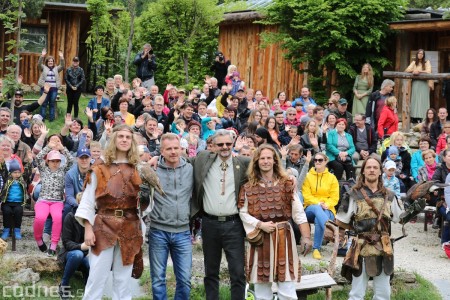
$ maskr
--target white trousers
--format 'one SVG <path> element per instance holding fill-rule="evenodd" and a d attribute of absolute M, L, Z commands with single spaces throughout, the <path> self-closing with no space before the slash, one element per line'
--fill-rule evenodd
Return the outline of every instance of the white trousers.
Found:
<path fill-rule="evenodd" d="M 277 282 L 278 288 L 278 299 L 283 300 L 296 300 L 297 296 L 295 286 L 295 282 L 290 281 L 288 282 Z M 261 300 L 273 300 L 272 283 L 255 283 L 254 285 L 255 291 L 255 295 L 256 299 Z"/>
<path fill-rule="evenodd" d="M 83 300 L 101 300 L 103 295 L 104 288 L 110 272 L 112 269 L 113 275 L 113 300 L 131 300 L 132 298 L 130 289 L 129 289 L 133 265 L 125 266 L 123 267 L 119 244 L 118 243 L 113 247 L 111 247 L 102 251 L 98 257 L 91 252 L 89 254 L 90 269 L 89 276 L 86 286 Z"/>
<path fill-rule="evenodd" d="M 390 281 L 390 276 L 385 274 L 383 270 L 380 275 L 373 277 L 373 283 L 374 295 L 372 300 L 389 300 L 391 292 Z M 365 268 L 365 264 L 363 261 L 362 266 L 362 274 L 358 277 L 352 276 L 352 288 L 349 294 L 349 300 L 363 300 L 365 295 L 369 278 L 366 272 Z"/>

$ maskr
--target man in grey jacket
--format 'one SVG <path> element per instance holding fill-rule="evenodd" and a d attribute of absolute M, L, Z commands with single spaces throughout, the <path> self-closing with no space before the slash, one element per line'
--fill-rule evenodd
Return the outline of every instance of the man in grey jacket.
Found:
<path fill-rule="evenodd" d="M 165 194 L 164 196 L 155 191 L 154 200 L 154 206 L 149 216 L 151 221 L 148 237 L 149 241 L 149 253 L 153 299 L 167 299 L 166 280 L 166 269 L 169 252 L 173 263 L 173 267 L 176 279 L 176 289 L 174 299 L 189 299 L 191 286 L 190 282 L 192 262 L 192 247 L 189 226 L 191 197 L 193 190 L 193 166 L 181 156 L 182 150 L 179 137 L 171 132 L 161 136 L 161 155 L 156 172 Z"/>

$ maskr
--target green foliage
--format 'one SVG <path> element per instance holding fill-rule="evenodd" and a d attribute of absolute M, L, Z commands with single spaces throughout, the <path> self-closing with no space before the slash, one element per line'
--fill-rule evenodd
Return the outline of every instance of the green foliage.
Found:
<path fill-rule="evenodd" d="M 159 0 L 149 4 L 147 9 L 137 21 L 136 32 L 134 44 L 137 52 L 147 42 L 151 43 L 157 59 L 158 69 L 155 77 L 157 82 L 170 82 L 178 85 L 193 82 L 201 82 L 204 75 L 208 73 L 211 64 L 213 60 L 213 53 L 217 49 L 218 39 L 218 24 L 222 17 L 222 10 L 216 5 L 216 1 L 212 0 Z"/>
<path fill-rule="evenodd" d="M 10 0 L 0 4 L 0 23 L 5 29 L 6 37 L 10 39 L 5 42 L 6 50 L 4 58 L 0 58 L 0 68 L 5 70 L 4 75 L 2 92 L 4 95 L 8 94 L 13 94 L 15 90 L 19 87 L 15 77 L 16 70 L 20 57 L 16 52 L 16 50 L 18 43 L 16 37 L 20 29 L 18 26 L 18 19 L 24 17 L 23 13 L 19 16 L 19 0 Z"/>
<path fill-rule="evenodd" d="M 44 0 L 34 0 L 32 1 L 22 1 L 24 4 L 24 12 L 28 19 L 29 18 L 40 18 L 42 13 L 42 10 L 44 6 Z"/>
<path fill-rule="evenodd" d="M 426 8 L 430 7 L 434 9 L 438 8 L 439 7 L 449 7 L 449 1 L 445 0 L 410 0 L 409 3 L 408 7 L 413 8 Z"/>
<path fill-rule="evenodd" d="M 406 5 L 404 0 L 387 1 L 383 0 L 366 0 L 362 1 L 346 0 L 275 0 L 273 4 L 261 12 L 267 16 L 261 23 L 269 25 L 279 25 L 279 32 L 263 34 L 263 40 L 267 43 L 278 43 L 286 52 L 285 58 L 291 61 L 294 67 L 302 72 L 308 72 L 312 88 L 315 93 L 315 97 L 324 98 L 323 84 L 330 93 L 332 72 L 336 71 L 338 82 L 343 92 L 350 91 L 355 77 L 360 72 L 362 64 L 369 62 L 372 66 L 376 74 L 381 74 L 382 68 L 386 66 L 389 62 L 384 56 L 386 44 L 389 38 L 389 30 L 387 22 L 400 19 L 403 12 L 401 6 Z M 299 68 L 303 62 L 303 69 Z"/>

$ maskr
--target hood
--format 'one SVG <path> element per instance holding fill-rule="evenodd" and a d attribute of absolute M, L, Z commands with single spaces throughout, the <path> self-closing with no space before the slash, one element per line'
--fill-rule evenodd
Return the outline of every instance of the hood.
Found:
<path fill-rule="evenodd" d="M 165 161 L 164 157 L 161 156 L 158 163 L 158 167 L 162 168 L 163 169 L 174 169 L 171 167 L 167 166 Z M 180 157 L 180 163 L 175 169 L 181 168 L 185 166 L 187 164 L 187 160 L 183 157 Z"/>
<path fill-rule="evenodd" d="M 329 173 L 329 172 L 328 168 L 325 168 L 325 170 L 323 172 L 319 173 L 316 171 L 314 167 L 313 167 L 309 170 L 308 174 L 309 173 L 315 176 L 327 174 L 325 173 Z"/>

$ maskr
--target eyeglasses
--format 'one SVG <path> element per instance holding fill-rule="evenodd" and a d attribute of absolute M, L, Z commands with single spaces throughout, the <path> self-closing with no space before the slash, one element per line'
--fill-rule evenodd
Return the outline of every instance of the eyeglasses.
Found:
<path fill-rule="evenodd" d="M 294 113 L 290 113 L 287 115 L 297 115 Z"/>
<path fill-rule="evenodd" d="M 314 162 L 319 162 L 320 163 L 324 162 L 324 159 L 322 158 L 318 158 L 320 159 L 314 159 Z"/>
<path fill-rule="evenodd" d="M 223 147 L 225 144 L 227 147 L 231 147 L 232 145 L 232 143 L 217 143 L 216 145 L 219 147 Z"/>

